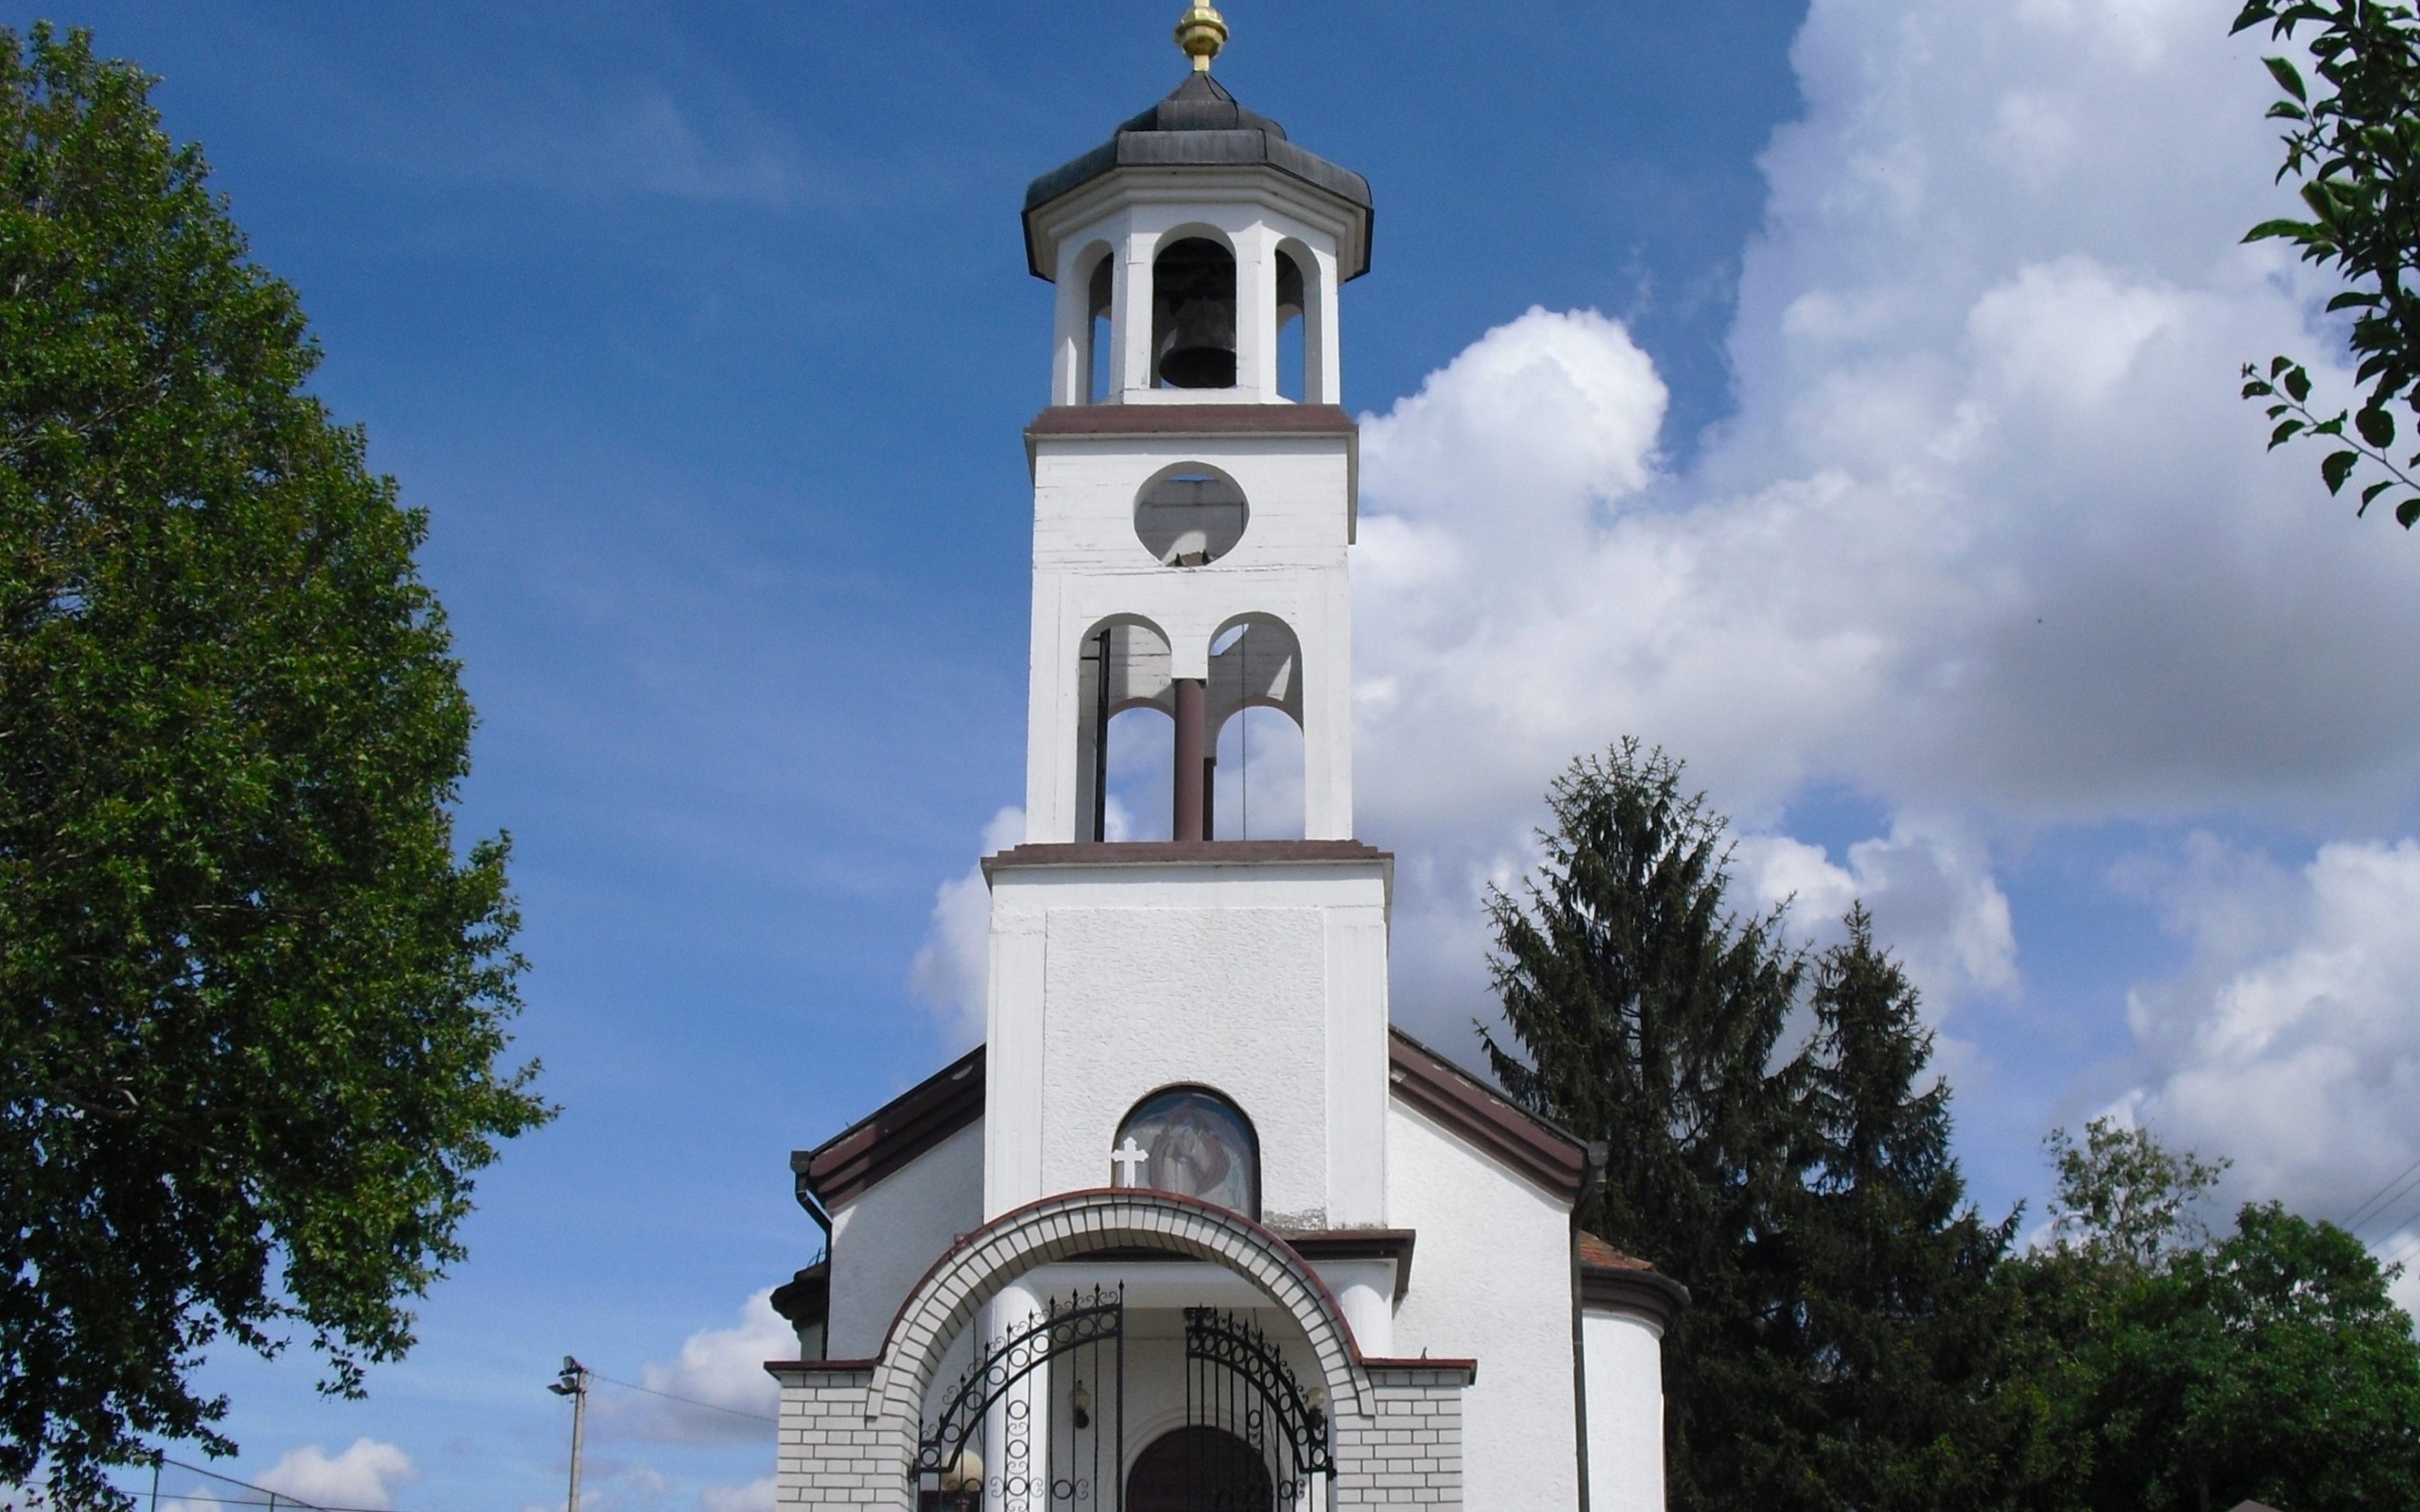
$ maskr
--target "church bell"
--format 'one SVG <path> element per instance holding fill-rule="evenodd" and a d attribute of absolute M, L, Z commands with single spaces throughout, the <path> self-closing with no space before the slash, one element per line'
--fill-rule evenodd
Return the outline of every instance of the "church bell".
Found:
<path fill-rule="evenodd" d="M 1233 255 L 1223 245 L 1196 236 L 1177 242 L 1155 261 L 1153 297 L 1155 369 L 1159 380 L 1170 387 L 1184 388 L 1224 388 L 1236 385 L 1236 266 Z"/>

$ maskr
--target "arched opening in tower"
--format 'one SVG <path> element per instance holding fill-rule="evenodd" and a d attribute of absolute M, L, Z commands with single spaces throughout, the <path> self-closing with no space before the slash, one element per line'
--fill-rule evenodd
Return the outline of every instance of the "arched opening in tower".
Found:
<path fill-rule="evenodd" d="M 1173 242 L 1158 254 L 1153 266 L 1152 335 L 1153 371 L 1161 386 L 1179 388 L 1222 388 L 1235 387 L 1236 379 L 1236 262 L 1230 248 L 1203 236 L 1188 236 Z"/>

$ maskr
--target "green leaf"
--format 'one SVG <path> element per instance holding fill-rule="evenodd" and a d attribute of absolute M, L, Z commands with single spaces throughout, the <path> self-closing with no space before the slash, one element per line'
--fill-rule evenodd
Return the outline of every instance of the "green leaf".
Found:
<path fill-rule="evenodd" d="M 2420 494 L 2400 502 L 2395 510 L 2395 519 L 2405 529 L 2411 529 L 2416 522 L 2420 522 Z"/>
<path fill-rule="evenodd" d="M 2300 74 L 2287 58 L 2272 56 L 2262 60 L 2276 83 L 2296 100 L 2308 102 L 2308 94 Z"/>
<path fill-rule="evenodd" d="M 2242 239 L 2246 243 L 2267 239 L 2299 239 L 2316 232 L 2319 228 L 2309 223 L 2289 219 L 2279 218 L 2261 222 L 2250 230 Z"/>
<path fill-rule="evenodd" d="M 2360 461 L 2360 453 L 2348 450 L 2330 454 L 2322 463 L 2323 479 L 2332 496 L 2339 493 Z"/>
<path fill-rule="evenodd" d="M 2311 390 L 2310 381 L 2305 369 L 2298 364 L 2290 366 L 2284 376 L 2283 385 L 2290 397 L 2298 403 L 2307 402 Z"/>
<path fill-rule="evenodd" d="M 2383 449 L 2393 444 L 2395 428 L 2394 419 L 2388 411 L 2374 405 L 2360 410 L 2355 417 L 2357 428 L 2362 439 L 2374 447 Z"/>
<path fill-rule="evenodd" d="M 2333 297 L 2325 308 L 2331 312 L 2345 308 L 2375 307 L 2384 302 L 2380 294 L 2358 290 L 2349 290 Z"/>
<path fill-rule="evenodd" d="M 2387 479 L 2370 485 L 2362 490 L 2360 506 L 2357 509 L 2357 517 L 2364 515 L 2366 510 L 2378 495 L 2396 486 L 2394 479 Z"/>
<path fill-rule="evenodd" d="M 2298 419 L 2288 419 L 2277 425 L 2273 430 L 2267 448 L 2273 450 L 2305 428 L 2305 422 Z"/>

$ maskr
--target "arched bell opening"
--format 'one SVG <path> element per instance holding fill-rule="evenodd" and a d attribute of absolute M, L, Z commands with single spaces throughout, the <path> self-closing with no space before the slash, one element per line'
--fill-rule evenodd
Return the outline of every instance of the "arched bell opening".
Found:
<path fill-rule="evenodd" d="M 1166 636 L 1147 621 L 1129 616 L 1103 620 L 1088 629 L 1079 643 L 1078 813 L 1080 835 L 1095 841 L 1168 838 L 1175 693 L 1169 675 L 1169 645 Z"/>
<path fill-rule="evenodd" d="M 1152 374 L 1159 387 L 1189 389 L 1235 387 L 1236 381 L 1236 262 L 1233 250 L 1221 242 L 1201 235 L 1187 235 L 1166 245 L 1154 261 L 1152 278 Z"/>
<path fill-rule="evenodd" d="M 1228 839 L 1301 838 L 1305 833 L 1302 666 L 1299 639 L 1285 622 L 1272 615 L 1249 614 L 1228 622 L 1212 641 L 1206 702 L 1213 737 L 1204 826 L 1206 837 Z"/>
<path fill-rule="evenodd" d="M 1186 462 L 1161 470 L 1137 493 L 1133 524 L 1138 541 L 1163 565 L 1182 567 L 1204 566 L 1229 553 L 1239 541 L 1249 523 L 1249 504 L 1241 488 L 1227 473 L 1206 464 Z"/>
<path fill-rule="evenodd" d="M 1308 323 L 1306 318 L 1306 282 L 1302 266 L 1295 256 L 1281 246 L 1276 254 L 1276 341 L 1278 394 L 1294 403 L 1305 403 L 1307 395 L 1306 342 Z"/>
<path fill-rule="evenodd" d="M 1111 385 L 1114 281 L 1113 259 L 1109 249 L 1102 248 L 1086 281 L 1087 311 L 1084 323 L 1082 374 L 1079 388 L 1087 404 L 1106 403 Z"/>

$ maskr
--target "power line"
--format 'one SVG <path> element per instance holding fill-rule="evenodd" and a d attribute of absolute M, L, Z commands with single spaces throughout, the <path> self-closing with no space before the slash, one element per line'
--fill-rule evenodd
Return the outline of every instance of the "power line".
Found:
<path fill-rule="evenodd" d="M 155 1456 L 158 1462 L 251 1491 L 270 1499 L 270 1503 L 281 1502 L 315 1512 L 378 1512 L 378 1509 L 328 1507 L 244 1481 L 233 1476 L 160 1454 Z M 197 1493 L 182 1500 L 207 1501 L 228 1504 L 269 1504 L 239 1503 Z"/>
<path fill-rule="evenodd" d="M 676 1401 L 700 1408 L 767 1423 L 778 1423 L 779 1418 L 729 1407 L 604 1376 L 590 1369 L 588 1373 L 592 1379 L 610 1384 Z"/>
<path fill-rule="evenodd" d="M 2380 1204 L 2381 1200 L 2394 1201 L 2389 1195 L 2391 1190 L 2399 1189 L 2408 1190 L 2407 1179 L 2420 1174 L 2420 1159 L 2416 1159 L 2412 1163 L 2392 1177 L 2344 1219 L 2342 1226 L 2349 1231 L 2355 1230 L 2370 1217 L 2376 1216 L 2372 1209 Z M 2394 1194 L 2400 1197 L 2402 1191 L 2396 1190 Z"/>

